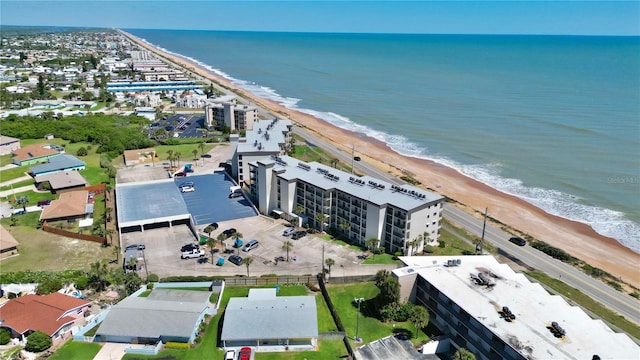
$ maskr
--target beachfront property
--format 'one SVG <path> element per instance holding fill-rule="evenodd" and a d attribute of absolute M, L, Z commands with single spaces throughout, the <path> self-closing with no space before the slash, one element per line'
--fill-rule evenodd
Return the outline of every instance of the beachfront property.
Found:
<path fill-rule="evenodd" d="M 414 254 L 422 251 L 425 245 L 437 244 L 443 207 L 444 197 L 409 185 L 398 186 L 367 176 L 359 177 L 316 162 L 307 163 L 288 156 L 272 156 L 249 162 L 249 193 L 261 213 L 266 214 L 274 213 L 287 218 L 298 219 L 298 222 L 323 231 L 331 228 L 365 247 L 367 239 L 375 238 L 379 240 L 379 246 L 389 253 L 401 252 L 405 254 Z"/>
<path fill-rule="evenodd" d="M 253 129 L 255 121 L 258 121 L 258 110 L 255 106 L 245 105 L 238 105 L 237 100 L 235 96 L 228 95 L 210 99 L 208 99 L 205 108 L 205 120 L 208 127 L 213 127 L 221 130 L 224 126 L 228 127 L 231 132 L 238 131 L 245 131 Z"/>
<path fill-rule="evenodd" d="M 276 288 L 260 289 L 250 289 L 247 297 L 234 297 L 230 298 L 224 313 L 224 320 L 220 339 L 224 348 L 248 346 L 256 347 L 260 351 L 301 351 L 316 350 L 318 335 L 318 329 L 317 310 L 315 296 L 276 296 Z"/>
<path fill-rule="evenodd" d="M 169 91 L 181 91 L 199 89 L 204 89 L 204 85 L 199 85 L 194 81 L 167 81 L 145 82 L 135 82 L 128 81 L 124 82 L 108 82 L 106 88 L 107 92 L 114 93 L 132 93 L 146 91 L 154 92 Z"/>
<path fill-rule="evenodd" d="M 7 136 L 0 135 L 0 155 L 4 155 L 9 154 L 17 150 L 21 147 L 19 139 Z"/>
<path fill-rule="evenodd" d="M 600 320 L 594 320 L 579 307 L 568 304 L 560 295 L 550 295 L 539 283 L 531 283 L 523 274 L 514 272 L 507 264 L 500 264 L 492 255 L 480 256 L 399 257 L 406 266 L 391 272 L 400 282 L 401 299 L 426 307 L 429 312 L 429 323 L 434 325 L 444 333 L 440 342 L 432 342 L 423 349 L 423 353 L 434 353 L 447 352 L 447 347 L 468 349 L 479 359 L 595 359 L 597 354 L 602 359 L 637 359 L 640 352 L 640 347 L 624 333 L 615 333 Z"/>
<path fill-rule="evenodd" d="M 232 176 L 241 184 L 249 185 L 248 178 L 250 163 L 273 155 L 278 156 L 285 155 L 290 148 L 291 134 L 293 123 L 289 120 L 276 119 L 272 120 L 256 120 L 253 124 L 253 129 L 246 131 L 244 138 L 239 138 L 236 146 L 236 150 L 232 158 Z"/>

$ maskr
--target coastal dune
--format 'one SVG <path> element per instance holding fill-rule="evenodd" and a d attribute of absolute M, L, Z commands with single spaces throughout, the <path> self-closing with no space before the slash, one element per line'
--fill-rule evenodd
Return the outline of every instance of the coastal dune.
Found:
<path fill-rule="evenodd" d="M 399 176 L 407 172 L 425 186 L 456 201 L 470 212 L 474 210 L 480 212 L 487 208 L 491 218 L 495 219 L 508 226 L 561 249 L 593 266 L 601 269 L 636 287 L 640 287 L 640 273 L 637 268 L 640 263 L 640 255 L 622 245 L 614 239 L 600 235 L 588 225 L 552 215 L 519 198 L 498 191 L 480 182 L 465 176 L 455 170 L 440 164 L 427 160 L 400 155 L 378 140 L 339 128 L 313 116 L 287 108 L 270 100 L 262 98 L 237 87 L 226 79 L 183 57 L 163 51 L 130 34 L 120 31 L 130 40 L 168 60 L 196 74 L 222 86 L 268 111 L 282 117 L 289 118 L 297 125 L 341 150 L 350 153 L 353 145 L 358 151 L 358 155 L 365 161 L 387 172 Z"/>

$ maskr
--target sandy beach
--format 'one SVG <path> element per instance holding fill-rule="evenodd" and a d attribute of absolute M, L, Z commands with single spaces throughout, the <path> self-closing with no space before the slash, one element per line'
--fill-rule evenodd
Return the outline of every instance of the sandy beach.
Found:
<path fill-rule="evenodd" d="M 498 191 L 482 183 L 467 177 L 448 167 L 429 161 L 400 155 L 392 150 L 383 143 L 366 136 L 341 129 L 315 117 L 289 109 L 272 101 L 258 97 L 233 85 L 229 81 L 185 58 L 164 52 L 127 33 L 121 32 L 134 42 L 168 60 L 228 89 L 258 106 L 272 113 L 285 118 L 289 118 L 297 125 L 332 144 L 337 148 L 350 153 L 352 144 L 356 147 L 359 156 L 365 161 L 397 176 L 401 176 L 404 169 L 410 169 L 411 175 L 426 187 L 457 201 L 470 212 L 474 211 L 483 212 L 487 207 L 490 217 L 548 244 L 560 248 L 591 265 L 602 269 L 636 287 L 640 287 L 640 255 L 625 247 L 612 238 L 605 237 L 595 232 L 590 226 L 552 215 L 518 198 Z"/>

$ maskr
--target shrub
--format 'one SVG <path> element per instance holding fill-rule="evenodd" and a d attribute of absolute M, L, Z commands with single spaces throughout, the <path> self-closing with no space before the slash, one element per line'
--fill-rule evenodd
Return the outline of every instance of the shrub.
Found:
<path fill-rule="evenodd" d="M 88 284 L 88 282 L 89 280 L 87 276 L 81 276 L 75 279 L 75 287 L 80 290 L 85 290 Z"/>
<path fill-rule="evenodd" d="M 77 151 L 77 156 L 87 156 L 88 154 L 88 152 L 86 148 L 84 147 L 80 147 Z"/>
<path fill-rule="evenodd" d="M 165 344 L 165 348 L 168 349 L 190 349 L 191 345 L 188 343 L 170 342 L 168 342 Z"/>
<path fill-rule="evenodd" d="M 158 282 L 159 280 L 159 276 L 157 274 L 153 274 L 153 273 L 149 275 L 147 279 L 149 283 L 150 282 Z"/>
<path fill-rule="evenodd" d="M 636 291 L 635 291 L 629 295 L 633 297 L 633 298 L 640 299 L 640 293 L 639 293 Z"/>
<path fill-rule="evenodd" d="M 150 283 L 146 285 L 146 289 L 151 290 L 154 288 L 154 284 L 152 283 Z"/>
<path fill-rule="evenodd" d="M 440 242 L 439 240 L 438 247 L 441 248 L 445 248 L 446 246 L 446 242 L 441 240 Z"/>
<path fill-rule="evenodd" d="M 27 343 L 25 347 L 26 351 L 38 353 L 48 349 L 52 346 L 52 340 L 48 335 L 43 332 L 39 331 L 35 331 L 27 337 Z"/>
<path fill-rule="evenodd" d="M 423 249 L 423 252 L 426 253 L 433 253 L 434 251 L 434 247 L 430 245 L 425 245 Z"/>
<path fill-rule="evenodd" d="M 0 328 L 0 345 L 6 345 L 11 339 L 11 333 L 8 329 L 4 328 Z"/>

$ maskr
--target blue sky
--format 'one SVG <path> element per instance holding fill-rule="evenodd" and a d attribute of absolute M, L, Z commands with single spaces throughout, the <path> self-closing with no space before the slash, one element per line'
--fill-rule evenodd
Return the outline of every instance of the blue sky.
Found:
<path fill-rule="evenodd" d="M 640 1 L 386 1 L 212 1 L 153 1 L 149 0 L 135 1 L 84 0 L 62 1 L 0 0 L 0 25 L 80 26 L 130 28 L 259 31 L 316 32 L 489 34 L 626 35 L 640 35 Z"/>

